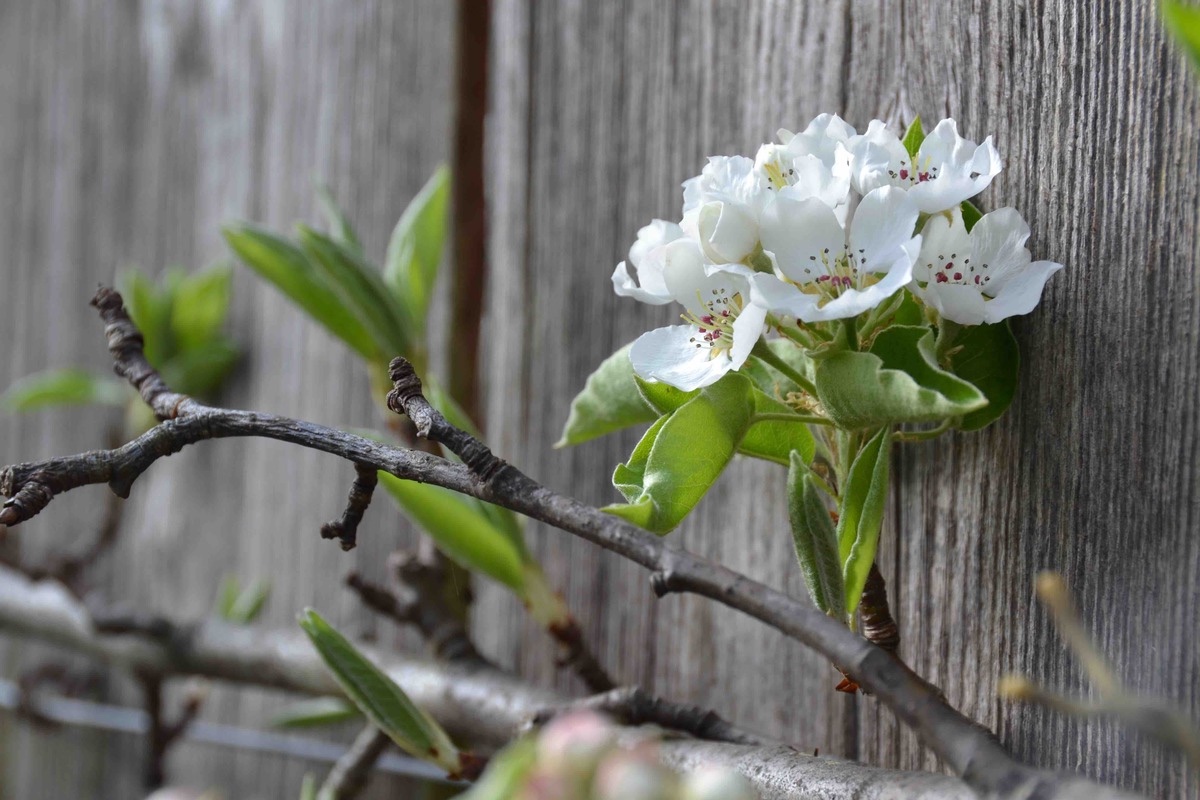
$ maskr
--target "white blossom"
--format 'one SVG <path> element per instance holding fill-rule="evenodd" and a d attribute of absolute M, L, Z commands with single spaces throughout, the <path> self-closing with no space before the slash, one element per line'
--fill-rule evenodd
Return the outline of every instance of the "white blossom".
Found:
<path fill-rule="evenodd" d="M 615 292 L 620 296 L 630 297 L 652 305 L 659 305 L 671 302 L 672 298 L 666 287 L 663 276 L 665 264 L 663 246 L 682 237 L 684 233 L 678 224 L 656 218 L 638 231 L 637 241 L 630 248 L 627 261 L 620 262 L 614 271 L 612 278 Z M 637 281 L 630 274 L 629 264 L 637 270 Z"/>
<path fill-rule="evenodd" d="M 746 276 L 719 270 L 707 275 L 704 255 L 696 242 L 683 237 L 662 247 L 664 287 L 671 298 L 685 307 L 684 324 L 660 328 L 643 334 L 631 348 L 630 359 L 636 373 L 644 379 L 664 382 L 686 391 L 710 385 L 730 371 L 742 367 L 764 329 L 766 310 L 751 303 L 749 282 Z"/>
<path fill-rule="evenodd" d="M 781 144 L 766 144 L 760 148 L 755 160 L 755 168 L 760 184 L 796 200 L 817 197 L 831 207 L 844 209 L 849 199 L 851 154 L 845 145 L 856 135 L 855 129 L 835 114 L 822 114 L 811 121 L 804 131 L 798 134 L 782 129 L 777 133 Z"/>
<path fill-rule="evenodd" d="M 760 185 L 754 170 L 754 162 L 743 156 L 717 156 L 710 158 L 700 175 L 683 183 L 684 195 L 682 230 L 700 244 L 705 255 L 712 263 L 739 263 L 753 253 L 758 242 L 758 219 L 771 194 L 770 190 Z"/>
<path fill-rule="evenodd" d="M 919 212 L 905 192 L 891 186 L 874 190 L 860 201 L 848 226 L 843 224 L 831 208 L 816 198 L 796 200 L 780 195 L 763 216 L 762 243 L 766 255 L 774 262 L 774 274 L 759 273 L 748 277 L 753 285 L 753 301 L 773 312 L 813 322 L 853 317 L 881 303 L 911 281 L 913 264 L 920 247 L 921 237 L 912 235 Z"/>
<path fill-rule="evenodd" d="M 931 214 L 949 210 L 984 190 L 1002 169 L 1001 159 L 989 136 L 980 145 L 959 136 L 954 119 L 943 119 L 923 140 L 915 159 L 911 158 L 900 139 L 878 119 L 870 123 L 866 133 L 854 138 L 847 146 L 852 156 L 851 172 L 854 188 L 862 195 L 882 186 L 891 185 L 906 189 L 922 213 Z"/>
<path fill-rule="evenodd" d="M 930 218 L 924 227 L 923 242 L 914 271 L 913 293 L 945 318 L 964 325 L 995 323 L 1012 316 L 1029 313 L 1038 303 L 1045 283 L 1063 265 L 1049 261 L 1031 262 L 1031 255 L 1024 245 L 1030 234 L 1029 226 L 1013 208 L 1003 208 L 984 215 L 968 233 L 960 210 Z"/>

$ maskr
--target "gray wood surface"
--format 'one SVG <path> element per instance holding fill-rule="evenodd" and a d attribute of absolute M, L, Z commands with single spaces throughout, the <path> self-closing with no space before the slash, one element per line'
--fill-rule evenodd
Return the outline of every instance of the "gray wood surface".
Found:
<path fill-rule="evenodd" d="M 1196 365 L 1200 356 L 1197 256 L 1198 90 L 1185 62 L 1164 40 L 1149 2 L 859 2 L 496 0 L 488 158 L 491 272 L 482 359 L 489 436 L 497 452 L 549 483 L 595 503 L 614 499 L 607 475 L 637 439 L 625 434 L 567 451 L 552 451 L 570 399 L 605 354 L 672 314 L 612 297 L 607 277 L 646 220 L 678 214 L 680 184 L 711 154 L 751 152 L 780 125 L 796 127 L 818 112 L 835 109 L 859 126 L 888 110 L 902 85 L 910 106 L 929 120 L 951 112 L 970 136 L 994 135 L 1007 164 L 983 205 L 1016 205 L 1032 223 L 1036 255 L 1066 263 L 1037 312 L 1015 325 L 1024 350 L 1023 386 L 1011 414 L 992 430 L 902 450 L 883 555 L 910 663 L 1023 756 L 1173 799 L 1200 792 L 1174 756 L 1108 723 L 1075 721 L 996 700 L 996 680 L 1010 670 L 1076 692 L 1087 688 L 1030 591 L 1036 570 L 1057 569 L 1074 585 L 1086 620 L 1131 686 L 1168 696 L 1200 718 L 1200 558 Z M 84 305 L 94 286 L 124 264 L 197 266 L 225 256 L 218 225 L 241 215 L 279 227 L 314 215 L 311 178 L 329 180 L 377 255 L 403 204 L 448 150 L 453 18 L 448 2 L 87 2 L 8 0 L 0 8 L 0 384 L 47 366 L 107 366 L 95 319 Z M 196 448 L 154 468 L 135 488 L 126 538 L 102 571 L 105 592 L 173 614 L 202 614 L 224 573 L 270 577 L 275 586 L 266 619 L 283 626 L 312 604 L 354 631 L 378 628 L 338 585 L 350 565 L 376 575 L 383 555 L 409 536 L 385 502 L 373 508 L 354 556 L 316 537 L 318 523 L 336 514 L 352 475 L 345 465 L 266 442 L 224 442 Z M 534 527 L 531 539 L 604 660 L 624 680 L 698 703 L 799 745 L 892 767 L 938 766 L 874 702 L 832 694 L 837 675 L 818 658 L 758 625 L 693 598 L 653 599 L 643 572 L 556 532 Z M 369 425 L 375 414 L 352 358 L 268 289 L 240 271 L 232 327 L 251 355 L 224 400 L 339 425 Z M 804 592 L 787 537 L 781 470 L 739 463 L 676 535 L 681 543 L 794 593 Z M 136 797 L 138 743 L 88 734 L 41 735 L 0 716 L 0 797 Z M 476 627 L 481 648 L 541 683 L 580 688 L 552 667 L 552 647 L 503 590 L 480 583 Z M 170 764 L 187 783 L 218 782 L 232 798 L 293 796 L 305 766 L 184 746 Z M 106 416 L 75 411 L 0 418 L 0 461 L 35 459 L 101 445 Z M 96 490 L 67 497 L 16 535 L 32 558 L 89 535 L 102 495 Z M 220 689 L 204 713 L 214 721 L 264 724 L 280 698 Z M 11 646 L 0 652 L 7 675 L 43 653 Z M 131 703 L 133 687 L 116 679 L 108 696 Z"/>

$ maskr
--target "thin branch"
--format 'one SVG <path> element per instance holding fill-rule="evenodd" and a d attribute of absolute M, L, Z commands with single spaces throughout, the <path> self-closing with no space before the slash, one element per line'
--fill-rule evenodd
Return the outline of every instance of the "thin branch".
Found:
<path fill-rule="evenodd" d="M 91 625 L 86 608 L 59 584 L 50 581 L 32 582 L 15 571 L 0 567 L 0 631 L 15 636 L 30 636 L 139 673 L 173 677 L 192 675 L 235 683 L 317 695 L 337 695 L 341 691 L 307 638 L 298 632 L 233 625 L 214 618 L 194 625 L 174 625 L 170 637 L 99 634 Z M 663 741 L 659 748 L 668 764 L 677 769 L 693 769 L 704 763 L 723 764 L 745 774 L 763 800 L 806 800 L 814 796 L 861 800 L 977 800 L 977 796 L 960 780 L 932 773 L 885 770 L 845 761 L 810 756 L 786 747 L 751 747 L 683 739 Z M 528 720 L 542 710 L 570 705 L 572 699 L 554 691 L 533 686 L 493 669 L 429 661 L 360 647 L 396 681 L 417 705 L 429 712 L 457 742 L 480 748 L 497 748 L 518 737 Z M 1131 795 L 1101 792 L 1088 795 L 1088 800 L 1107 798 L 1131 800 Z"/>
<path fill-rule="evenodd" d="M 855 680 L 884 703 L 957 773 L 983 794 L 1007 798 L 1026 797 L 1035 792 L 1040 800 L 1069 797 L 1080 781 L 1032 768 L 1012 758 L 989 732 L 949 706 L 940 691 L 888 654 L 813 607 L 714 562 L 665 544 L 661 539 L 618 518 L 548 489 L 493 455 L 484 444 L 451 425 L 422 397 L 420 381 L 406 360 L 397 358 L 392 365 L 394 387 L 388 398 L 389 407 L 412 418 L 420 435 L 445 445 L 465 462 L 460 465 L 420 452 L 396 448 L 314 424 L 266 414 L 212 408 L 167 391 L 160 378 L 139 371 L 140 339 L 122 308 L 117 293 L 103 288 L 96 298 L 108 324 L 110 346 L 119 373 L 131 378 L 158 415 L 171 418 L 121 448 L 6 467 L 0 474 L 0 491 L 10 498 L 0 512 L 0 524 L 15 525 L 41 511 L 56 494 L 84 485 L 106 483 L 120 496 L 127 496 L 133 481 L 155 461 L 205 439 L 250 436 L 270 438 L 337 455 L 356 464 L 371 465 L 404 479 L 426 482 L 486 500 L 567 531 L 648 568 L 655 593 L 692 592 L 754 617 L 817 651 L 853 675 Z M 1096 785 L 1090 800 L 1110 791 Z"/>
<path fill-rule="evenodd" d="M 351 746 L 335 764 L 327 776 L 318 793 L 318 800 L 350 800 L 360 794 L 367 784 L 374 766 L 389 745 L 390 739 L 372 723 L 368 723 L 357 736 Z"/>
<path fill-rule="evenodd" d="M 320 530 L 323 539 L 338 539 L 344 551 L 352 550 L 356 545 L 357 529 L 370 503 L 378 481 L 377 471 L 373 466 L 355 463 L 356 477 L 350 490 L 346 507 L 340 519 L 325 523 Z"/>
<path fill-rule="evenodd" d="M 786 746 L 781 742 L 747 732 L 728 722 L 713 711 L 698 706 L 674 703 L 652 695 L 637 687 L 623 687 L 568 703 L 564 706 L 540 710 L 531 720 L 532 725 L 541 725 L 564 713 L 581 710 L 588 710 L 604 713 L 624 725 L 636 726 L 650 724 L 688 734 L 704 740 L 761 747 L 772 746 Z"/>

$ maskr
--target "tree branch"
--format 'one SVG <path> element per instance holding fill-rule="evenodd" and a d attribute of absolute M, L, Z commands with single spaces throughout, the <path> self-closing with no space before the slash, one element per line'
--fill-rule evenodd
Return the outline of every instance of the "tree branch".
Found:
<path fill-rule="evenodd" d="M 0 491 L 10 498 L 0 512 L 0 524 L 14 525 L 40 512 L 56 494 L 84 485 L 106 483 L 121 497 L 127 496 L 134 480 L 155 461 L 200 440 L 253 435 L 293 443 L 386 471 L 400 478 L 434 484 L 497 504 L 567 531 L 650 569 L 656 593 L 689 592 L 710 598 L 755 618 L 821 653 L 883 702 L 953 770 L 983 794 L 1000 798 L 1068 798 L 1086 792 L 1089 800 L 1119 796 L 1114 790 L 1026 766 L 1011 757 L 989 732 L 948 705 L 940 691 L 890 655 L 816 609 L 716 563 L 667 545 L 656 536 L 567 496 L 559 495 L 493 455 L 487 446 L 447 422 L 423 397 L 419 379 L 405 359 L 393 360 L 389 407 L 412 418 L 420 435 L 443 444 L 463 460 L 461 465 L 423 453 L 388 446 L 318 425 L 266 414 L 213 408 L 169 391 L 141 354 L 141 338 L 113 290 L 101 288 L 93 302 L 101 311 L 118 373 L 126 376 L 164 422 L 121 448 L 12 466 L 0 471 Z"/>
<path fill-rule="evenodd" d="M 359 795 L 368 782 L 374 766 L 389 744 L 391 739 L 372 723 L 367 723 L 355 739 L 352 745 L 334 765 L 324 781 L 318 794 L 319 800 L 349 800 Z"/>
<path fill-rule="evenodd" d="M 194 625 L 174 625 L 171 635 L 104 635 L 91 626 L 87 609 L 62 586 L 52 581 L 34 582 L 12 570 L 0 566 L 0 630 L 11 635 L 34 637 L 135 672 L 168 678 L 192 675 L 235 683 L 316 695 L 338 695 L 340 690 L 309 641 L 300 633 L 233 625 L 214 618 Z M 788 747 L 753 747 L 681 739 L 661 742 L 663 759 L 676 769 L 693 769 L 702 764 L 724 764 L 745 774 L 763 800 L 811 800 L 814 796 L 834 800 L 976 800 L 976 795 L 961 781 L 944 775 L 879 769 L 850 762 L 802 754 Z M 363 645 L 362 650 L 388 673 L 420 707 L 429 712 L 459 742 L 483 749 L 499 748 L 516 737 L 531 718 L 545 709 L 569 707 L 573 700 L 551 690 L 534 687 L 493 669 L 432 662 L 391 653 L 383 654 Z M 1128 794 L 1091 794 L 1087 798 L 1129 798 Z"/>
<path fill-rule="evenodd" d="M 338 539 L 343 550 L 347 552 L 356 546 L 357 529 L 370 503 L 378 481 L 377 470 L 369 465 L 355 464 L 356 476 L 349 493 L 347 506 L 338 520 L 325 523 L 321 528 L 321 537 L 327 539 Z"/>

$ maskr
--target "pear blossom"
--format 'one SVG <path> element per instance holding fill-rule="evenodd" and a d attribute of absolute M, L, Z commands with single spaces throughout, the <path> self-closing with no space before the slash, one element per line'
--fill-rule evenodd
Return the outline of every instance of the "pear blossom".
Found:
<path fill-rule="evenodd" d="M 652 305 L 661 305 L 673 301 L 662 276 L 665 267 L 663 246 L 685 236 L 678 224 L 655 218 L 650 224 L 639 229 L 637 240 L 630 248 L 627 261 L 620 262 L 611 277 L 616 295 L 633 298 Z M 629 274 L 629 264 L 637 270 L 637 281 Z"/>
<path fill-rule="evenodd" d="M 881 121 L 875 120 L 870 123 L 865 134 L 855 137 L 847 146 L 852 156 L 851 173 L 854 188 L 862 195 L 879 187 L 889 185 L 906 189 L 922 213 L 931 214 L 951 209 L 984 190 L 1002 169 L 1001 159 L 989 136 L 980 144 L 961 138 L 954 119 L 943 119 L 924 139 L 915 158 L 911 158 L 900 139 Z"/>
<path fill-rule="evenodd" d="M 911 282 L 914 261 L 921 247 L 921 237 L 912 235 L 919 214 L 915 204 L 903 190 L 893 187 L 881 187 L 870 192 L 860 201 L 849 224 L 845 226 L 830 207 L 817 198 L 798 200 L 780 195 L 767 210 L 762 221 L 762 246 L 774 265 L 774 274 L 759 273 L 748 277 L 753 287 L 752 300 L 773 312 L 811 322 L 853 317 L 876 306 Z"/>
<path fill-rule="evenodd" d="M 684 195 L 682 230 L 700 244 L 706 257 L 713 263 L 738 263 L 750 256 L 758 245 L 758 219 L 771 194 L 769 189 L 760 185 L 754 170 L 754 162 L 743 156 L 716 156 L 710 158 L 700 175 L 683 183 Z"/>
<path fill-rule="evenodd" d="M 755 160 L 755 169 L 761 184 L 796 200 L 817 197 L 831 207 L 844 209 L 849 199 L 851 155 L 845 144 L 856 136 L 856 130 L 837 115 L 822 114 L 812 120 L 803 132 L 795 134 L 783 128 L 777 132 L 781 144 L 765 144 L 759 150 Z"/>
<path fill-rule="evenodd" d="M 960 209 L 955 208 L 950 215 L 937 215 L 926 222 L 911 291 L 945 318 L 964 325 L 990 324 L 1030 312 L 1039 302 L 1045 281 L 1063 266 L 1051 261 L 1031 261 L 1031 255 L 1024 245 L 1030 234 L 1030 228 L 1015 209 L 1004 208 L 988 213 L 978 220 L 968 234 Z"/>
<path fill-rule="evenodd" d="M 711 385 L 730 371 L 742 367 L 763 332 L 767 313 L 765 309 L 750 302 L 750 284 L 746 276 L 719 269 L 708 274 L 702 250 L 695 241 L 683 237 L 661 247 L 663 285 L 669 297 L 685 307 L 682 318 L 686 324 L 666 327 L 647 332 L 637 339 L 630 350 L 630 360 L 636 373 L 644 379 L 664 382 L 686 391 Z"/>

